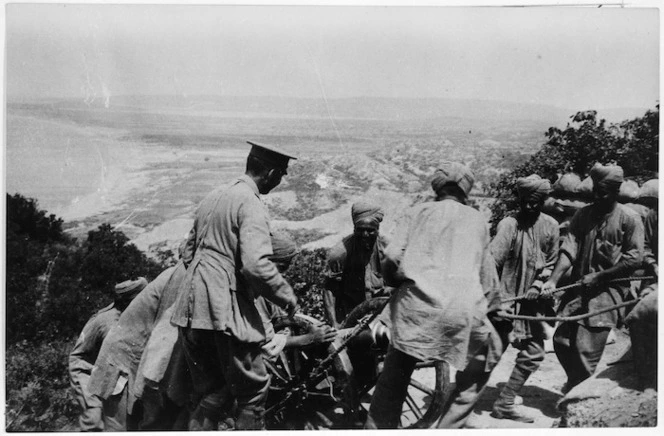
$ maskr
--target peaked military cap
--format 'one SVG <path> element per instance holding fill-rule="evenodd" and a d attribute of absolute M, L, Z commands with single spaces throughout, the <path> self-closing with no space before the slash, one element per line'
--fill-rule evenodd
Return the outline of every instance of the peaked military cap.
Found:
<path fill-rule="evenodd" d="M 274 146 L 255 143 L 256 142 L 247 141 L 248 144 L 252 145 L 249 155 L 257 158 L 269 166 L 278 167 L 287 167 L 288 163 L 290 159 L 297 159 L 297 158 L 282 151 Z"/>

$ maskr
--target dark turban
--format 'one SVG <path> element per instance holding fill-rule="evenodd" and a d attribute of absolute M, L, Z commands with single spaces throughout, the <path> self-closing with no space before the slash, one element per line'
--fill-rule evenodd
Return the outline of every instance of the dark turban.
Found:
<path fill-rule="evenodd" d="M 351 212 L 352 216 L 353 224 L 356 225 L 360 221 L 366 221 L 376 227 L 382 222 L 384 215 L 383 211 L 380 207 L 367 202 L 360 201 L 353 204 Z"/>
<path fill-rule="evenodd" d="M 441 166 L 434 174 L 434 175 L 431 185 L 436 194 L 440 194 L 441 189 L 448 184 L 456 184 L 465 194 L 467 196 L 472 188 L 474 183 L 474 176 L 470 168 L 462 164 L 454 162 L 444 162 Z"/>
<path fill-rule="evenodd" d="M 548 196 L 551 191 L 551 185 L 548 179 L 542 179 L 539 175 L 533 174 L 527 177 L 518 178 L 516 182 L 517 191 L 520 198 L 528 200 L 530 199 L 535 200 L 540 200 Z"/>
<path fill-rule="evenodd" d="M 148 283 L 146 279 L 140 276 L 137 280 L 128 280 L 115 285 L 115 296 L 116 300 L 121 301 L 129 301 L 131 300 L 146 287 Z"/>
<path fill-rule="evenodd" d="M 292 238 L 287 235 L 281 233 L 271 234 L 271 239 L 273 254 L 269 257 L 272 262 L 287 263 L 291 261 L 299 252 L 298 246 L 297 245 Z"/>
<path fill-rule="evenodd" d="M 605 166 L 596 162 L 590 171 L 590 176 L 592 179 L 593 183 L 606 189 L 617 192 L 620 190 L 620 187 L 624 180 L 624 175 L 623 170 L 620 166 L 614 165 L 609 165 Z"/>

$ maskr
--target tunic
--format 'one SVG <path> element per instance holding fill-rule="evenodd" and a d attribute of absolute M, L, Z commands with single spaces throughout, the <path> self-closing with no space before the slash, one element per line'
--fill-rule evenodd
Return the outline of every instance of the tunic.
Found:
<path fill-rule="evenodd" d="M 559 227 L 557 222 L 548 215 L 541 213 L 533 225 L 527 228 L 520 226 L 516 218 L 512 217 L 503 218 L 498 225 L 496 234 L 490 245 L 491 251 L 507 298 L 511 298 L 524 295 L 532 285 L 541 285 L 549 277 L 558 258 L 559 249 Z M 531 323 L 527 321 L 515 320 L 513 332 L 517 340 L 532 337 Z M 518 302 L 513 303 L 516 308 L 516 313 L 534 316 L 540 305 L 532 301 L 524 301 L 522 305 Z"/>
<path fill-rule="evenodd" d="M 644 224 L 644 238 L 645 242 L 644 251 L 644 264 L 647 265 L 657 264 L 658 256 L 658 214 L 657 209 L 651 209 L 646 216 Z"/>
<path fill-rule="evenodd" d="M 102 408 L 101 400 L 90 393 L 89 386 L 90 375 L 103 343 L 104 339 L 112 328 L 118 321 L 120 317 L 120 311 L 112 304 L 96 313 L 85 325 L 74 347 L 69 356 L 69 372 L 72 386 L 76 393 L 77 399 L 81 405 L 84 405 L 89 408 L 97 407 Z"/>
<path fill-rule="evenodd" d="M 366 252 L 358 247 L 357 237 L 353 234 L 347 236 L 338 244 L 331 249 L 328 256 L 327 287 L 335 293 L 337 320 L 342 321 L 351 310 L 363 302 L 373 297 L 375 293 L 383 289 L 384 285 L 380 264 L 384 257 L 384 251 L 389 242 L 383 234 L 378 236 L 371 252 Z"/>
<path fill-rule="evenodd" d="M 253 300 L 260 294 L 282 307 L 297 300 L 292 289 L 269 259 L 272 252 L 267 210 L 259 197 L 258 188 L 251 178 L 244 175 L 229 186 L 215 190 L 202 201 L 195 214 L 195 221 L 182 257 L 188 268 L 175 305 L 172 321 L 177 326 L 219 331 L 247 343 L 261 343 L 265 341 L 265 333 L 262 320 Z"/>
<path fill-rule="evenodd" d="M 577 281 L 586 274 L 602 271 L 615 266 L 620 267 L 615 277 L 628 277 L 636 269 L 641 266 L 644 243 L 644 228 L 640 218 L 631 210 L 617 203 L 615 209 L 607 214 L 601 215 L 596 212 L 593 205 L 582 208 L 575 214 L 570 223 L 569 232 L 563 239 L 560 251 L 569 257 L 573 267 L 572 278 Z M 562 297 L 559 311 L 564 315 L 591 312 L 620 303 L 628 295 L 629 283 L 599 285 L 596 289 L 579 290 L 575 292 L 569 292 Z M 624 310 L 603 313 L 578 322 L 588 327 L 616 327 L 621 319 Z"/>
<path fill-rule="evenodd" d="M 173 281 L 178 285 L 185 271 L 184 265 L 182 263 L 167 269 L 145 287 L 133 300 L 123 312 L 118 322 L 109 333 L 104 341 L 90 378 L 90 392 L 105 400 L 121 392 L 126 386 L 133 387 L 140 361 L 156 320 L 158 311 L 164 306 L 172 305 L 174 301 L 179 286 L 173 286 Z M 135 399 L 131 388 L 127 408 L 131 412 Z"/>
<path fill-rule="evenodd" d="M 383 269 L 387 283 L 401 285 L 390 302 L 393 346 L 398 350 L 423 361 L 444 360 L 459 370 L 465 368 L 469 352 L 470 337 L 486 322 L 487 302 L 482 285 L 482 266 L 487 264 L 486 259 L 490 256 L 488 228 L 481 213 L 470 207 L 451 200 L 419 204 L 410 210 L 407 216 L 407 226 L 387 248 Z"/>

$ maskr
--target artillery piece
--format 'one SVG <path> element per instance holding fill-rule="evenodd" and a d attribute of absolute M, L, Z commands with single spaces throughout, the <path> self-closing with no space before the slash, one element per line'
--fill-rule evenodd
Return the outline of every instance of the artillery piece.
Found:
<path fill-rule="evenodd" d="M 266 422 L 269 429 L 315 429 L 330 428 L 343 429 L 362 428 L 375 386 L 389 342 L 389 333 L 384 329 L 368 329 L 386 307 L 388 297 L 382 297 L 366 301 L 355 308 L 344 321 L 339 337 L 332 344 L 303 349 L 284 350 L 276 360 L 267 364 L 268 370 L 272 376 L 266 411 Z M 411 379 L 400 419 L 402 428 L 430 428 L 440 416 L 445 405 L 443 387 L 449 384 L 449 373 L 446 366 L 439 362 L 418 364 Z M 317 319 L 299 314 L 292 319 L 280 318 L 275 323 L 275 330 L 280 331 L 288 327 L 295 334 L 305 333 L 311 324 L 321 324 Z M 370 357 L 361 362 L 354 359 L 357 366 L 370 365 L 373 370 L 359 378 L 348 352 L 355 347 L 368 347 Z"/>

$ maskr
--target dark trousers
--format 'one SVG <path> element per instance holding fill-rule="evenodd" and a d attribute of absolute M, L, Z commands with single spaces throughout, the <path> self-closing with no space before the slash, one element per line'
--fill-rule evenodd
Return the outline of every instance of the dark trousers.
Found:
<path fill-rule="evenodd" d="M 445 399 L 446 403 L 443 414 L 436 426 L 440 428 L 461 428 L 472 411 L 487 383 L 492 369 L 498 361 L 503 350 L 502 337 L 488 322 L 478 326 L 471 336 L 469 347 L 469 361 L 464 371 L 457 372 L 455 382 L 444 388 L 451 390 L 450 397 Z M 371 429 L 378 428 L 396 428 L 399 424 L 399 419 L 411 377 L 418 360 L 402 352 L 390 347 L 385 359 L 383 371 L 380 375 L 373 394 L 369 414 L 365 428 Z"/>
<path fill-rule="evenodd" d="M 363 331 L 350 341 L 347 349 L 347 353 L 352 365 L 358 388 L 363 389 L 368 386 L 374 381 L 376 373 L 375 369 L 376 365 L 375 350 L 372 348 L 374 343 L 371 332 L 369 329 Z"/>
<path fill-rule="evenodd" d="M 568 377 L 567 386 L 569 390 L 588 378 L 594 373 L 603 353 L 611 327 L 588 327 L 577 323 L 565 322 L 557 328 L 553 338 L 554 348 L 557 357 Z"/>
<path fill-rule="evenodd" d="M 239 342 L 232 337 L 216 331 L 185 328 L 180 328 L 180 337 L 183 344 L 184 352 L 191 376 L 195 392 L 201 396 L 201 402 L 205 403 L 212 399 L 218 398 L 226 385 L 237 402 L 238 416 L 236 422 L 236 430 L 264 429 L 264 414 L 266 397 L 269 387 L 269 377 L 263 359 L 260 345 Z M 219 415 L 224 411 L 220 410 Z"/>
<path fill-rule="evenodd" d="M 167 396 L 157 389 L 145 386 L 141 401 L 141 420 L 138 428 L 143 431 L 159 431 L 182 430 L 187 430 L 186 419 L 187 412 L 186 407 L 179 406 L 169 399 Z"/>
<path fill-rule="evenodd" d="M 383 369 L 378 379 L 372 398 L 369 414 L 365 428 L 372 429 L 397 428 L 400 422 L 400 417 L 411 377 L 417 363 L 417 359 L 390 346 L 385 357 Z"/>
<path fill-rule="evenodd" d="M 456 373 L 456 385 L 436 426 L 437 428 L 456 429 L 462 429 L 485 390 L 493 369 L 504 351 L 509 344 L 507 337 L 509 330 L 502 329 L 498 331 L 492 327 L 489 341 L 473 356 L 464 370 Z"/>

